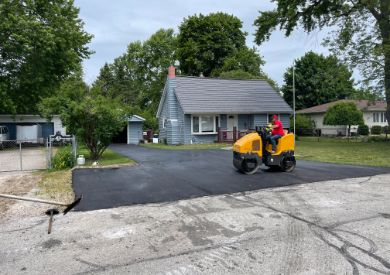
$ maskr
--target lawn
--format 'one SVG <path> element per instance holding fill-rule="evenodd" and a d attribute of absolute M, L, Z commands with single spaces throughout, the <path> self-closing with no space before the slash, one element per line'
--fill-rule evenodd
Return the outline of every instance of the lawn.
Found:
<path fill-rule="evenodd" d="M 357 140 L 352 140 L 349 142 L 345 140 L 321 138 L 319 142 L 315 139 L 311 138 L 301 138 L 297 142 L 295 152 L 297 159 L 310 160 L 326 162 L 360 165 L 379 166 L 383 166 L 390 167 L 390 142 L 364 142 Z"/>
<path fill-rule="evenodd" d="M 141 144 L 141 146 L 151 148 L 163 149 L 170 150 L 192 150 L 211 149 L 219 149 L 232 146 L 232 144 L 222 143 L 201 144 L 197 144 L 177 145 L 167 145 L 159 143 L 158 144 L 148 143 L 146 144 Z"/>
<path fill-rule="evenodd" d="M 123 164 L 130 165 L 135 163 L 135 162 L 129 158 L 125 156 L 119 154 L 109 149 L 106 149 L 103 154 L 99 161 L 98 161 L 100 166 L 121 165 L 125 165 Z M 86 166 L 91 166 L 93 161 L 90 157 L 90 154 L 88 150 L 84 147 L 79 147 L 77 154 L 78 155 L 83 155 L 86 159 Z"/>

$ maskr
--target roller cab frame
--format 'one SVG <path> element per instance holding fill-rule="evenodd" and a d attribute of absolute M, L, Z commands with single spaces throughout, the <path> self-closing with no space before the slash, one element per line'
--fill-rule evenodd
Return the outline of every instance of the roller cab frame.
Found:
<path fill-rule="evenodd" d="M 263 127 L 260 131 L 248 134 L 237 141 L 233 146 L 233 164 L 236 169 L 246 174 L 253 174 L 257 172 L 262 164 L 263 164 L 273 169 L 288 172 L 293 171 L 296 165 L 296 162 L 294 154 L 295 143 L 294 138 L 294 134 L 290 133 L 286 134 L 277 141 L 277 145 L 275 153 L 271 155 L 272 146 L 266 142 L 266 132 Z"/>

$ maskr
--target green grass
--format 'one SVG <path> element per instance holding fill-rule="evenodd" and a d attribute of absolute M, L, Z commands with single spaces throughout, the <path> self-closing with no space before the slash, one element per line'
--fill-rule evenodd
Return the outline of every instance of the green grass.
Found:
<path fill-rule="evenodd" d="M 55 171 L 38 172 L 43 176 L 38 184 L 39 191 L 38 195 L 41 197 L 48 198 L 55 200 L 67 202 L 71 202 L 73 200 L 74 196 L 72 185 L 71 176 L 71 169 Z"/>
<path fill-rule="evenodd" d="M 222 143 L 202 144 L 198 144 L 178 145 L 167 145 L 159 143 L 158 144 L 148 143 L 146 144 L 141 144 L 141 146 L 149 148 L 153 148 L 169 150 L 193 150 L 212 149 L 220 149 L 226 147 L 231 147 L 232 145 L 233 144 Z"/>
<path fill-rule="evenodd" d="M 296 142 L 295 154 L 298 159 L 346 164 L 390 167 L 390 142 L 363 142 L 360 140 L 355 140 L 351 139 L 350 141 L 333 138 L 321 138 L 319 143 L 316 138 L 301 138 Z"/>
<path fill-rule="evenodd" d="M 99 161 L 98 161 L 100 166 L 121 165 L 130 165 L 135 163 L 133 160 L 125 156 L 119 154 L 109 149 L 106 149 L 103 154 Z M 84 147 L 79 147 L 78 152 L 77 150 L 77 155 L 83 155 L 86 159 L 86 164 L 84 165 L 88 166 L 92 165 L 92 160 L 88 149 Z"/>

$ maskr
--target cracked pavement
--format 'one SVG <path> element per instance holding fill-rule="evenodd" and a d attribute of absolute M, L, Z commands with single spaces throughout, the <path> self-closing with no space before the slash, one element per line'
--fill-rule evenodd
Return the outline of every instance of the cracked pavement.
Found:
<path fill-rule="evenodd" d="M 2 221 L 0 232 L 0 269 L 3 274 L 206 274 L 390 274 L 390 174 L 377 176 L 312 183 L 225 195 L 212 196 L 173 202 L 131 206 L 84 212 L 73 212 L 56 218 L 51 236 L 46 233 L 48 220 L 45 216 Z"/>

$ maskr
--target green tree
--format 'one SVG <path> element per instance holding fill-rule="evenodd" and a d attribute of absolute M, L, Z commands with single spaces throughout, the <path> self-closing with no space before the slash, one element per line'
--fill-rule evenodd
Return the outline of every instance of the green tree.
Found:
<path fill-rule="evenodd" d="M 296 117 L 295 125 L 296 127 L 296 135 L 301 136 L 310 135 L 308 136 L 313 135 L 315 126 L 313 121 L 307 116 L 299 114 L 297 114 Z M 294 124 L 293 118 L 292 116 L 290 119 L 290 124 L 292 129 Z"/>
<path fill-rule="evenodd" d="M 160 29 L 148 39 L 143 42 L 137 41 L 129 44 L 126 53 L 115 59 L 112 64 L 105 64 L 102 68 L 98 77 L 93 86 L 99 88 L 108 96 L 112 98 L 119 98 L 124 103 L 133 107 L 140 114 L 144 114 L 146 119 L 145 126 L 152 126 L 156 128 L 157 123 L 155 115 L 165 83 L 168 67 L 173 64 L 175 60 L 174 55 L 176 47 L 176 38 L 173 29 Z M 154 113 L 153 117 L 150 113 Z"/>
<path fill-rule="evenodd" d="M 344 125 L 348 126 L 348 136 L 350 133 L 351 125 L 364 125 L 363 114 L 361 111 L 357 109 L 356 104 L 349 102 L 342 102 L 334 105 L 329 108 L 326 113 L 323 122 L 326 125 Z"/>
<path fill-rule="evenodd" d="M 359 68 L 367 83 L 374 81 L 378 90 L 382 92 L 384 89 L 387 103 L 387 119 L 390 126 L 390 8 L 390 0 L 358 1 L 350 1 L 346 0 L 334 1 L 323 1 L 301 0 L 294 1 L 274 0 L 277 4 L 277 8 L 271 11 L 261 12 L 260 16 L 256 19 L 255 24 L 257 26 L 256 41 L 259 44 L 269 39 L 272 31 L 279 26 L 288 37 L 293 30 L 301 25 L 305 31 L 309 32 L 326 27 L 332 27 L 334 30 L 331 36 L 325 40 L 325 44 L 330 45 L 334 53 L 343 53 L 346 61 L 348 61 L 351 66 Z"/>
<path fill-rule="evenodd" d="M 1 98 L 0 103 L 0 113 L 35 113 L 37 109 L 37 103 L 43 98 L 48 96 L 57 89 L 61 81 L 74 72 L 81 69 L 81 61 L 92 53 L 86 45 L 90 42 L 92 37 L 83 30 L 83 23 L 78 17 L 79 10 L 73 4 L 73 0 L 59 0 L 47 1 L 43 0 L 25 1 L 3 0 L 0 4 L 0 91 Z"/>
<path fill-rule="evenodd" d="M 352 74 L 345 65 L 340 62 L 335 56 L 325 56 L 317 54 L 313 52 L 309 52 L 296 61 L 295 70 L 296 107 L 298 110 L 346 98 L 354 92 Z M 283 97 L 291 107 L 293 103 L 293 68 L 289 67 L 284 75 L 284 84 L 282 88 Z"/>
<path fill-rule="evenodd" d="M 220 12 L 218 13 L 212 13 L 206 16 L 202 14 L 190 16 L 183 21 L 179 28 L 177 55 L 180 64 L 180 68 L 184 74 L 198 76 L 202 73 L 205 76 L 210 76 L 215 69 L 220 69 L 224 64 L 224 62 L 227 57 L 237 53 L 240 49 L 245 48 L 245 41 L 246 33 L 241 30 L 243 24 L 237 17 Z"/>
<path fill-rule="evenodd" d="M 83 142 L 89 150 L 93 160 L 98 160 L 111 142 L 113 137 L 121 131 L 125 125 L 125 118 L 130 112 L 128 108 L 119 100 L 104 96 L 103 92 L 95 87 L 91 89 L 82 81 L 80 76 L 76 76 L 64 81 L 56 95 L 43 99 L 39 106 L 41 113 L 49 119 L 55 114 L 59 114 L 63 124 L 67 128 L 67 132 L 77 135 Z"/>

